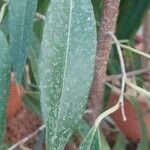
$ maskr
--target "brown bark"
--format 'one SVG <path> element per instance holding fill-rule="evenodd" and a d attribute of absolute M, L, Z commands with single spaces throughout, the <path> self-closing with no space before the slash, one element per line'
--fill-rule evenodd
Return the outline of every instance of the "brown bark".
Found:
<path fill-rule="evenodd" d="M 145 53 L 149 53 L 150 55 L 150 9 L 147 13 L 146 17 L 145 15 L 144 24 L 143 38 L 144 42 L 144 51 Z M 148 59 L 142 58 L 142 63 L 143 67 L 148 67 L 149 66 L 149 62 L 146 60 Z"/>
<path fill-rule="evenodd" d="M 86 115 L 85 113 L 85 118 L 91 126 L 93 124 L 98 116 L 100 111 L 100 107 L 103 96 L 104 89 L 104 85 L 106 78 L 106 72 L 109 55 L 111 49 L 112 41 L 111 37 L 109 37 L 107 33 L 109 32 L 113 32 L 114 34 L 115 30 L 118 13 L 119 8 L 120 0 L 104 0 L 104 5 L 101 23 L 100 29 L 98 34 L 99 40 L 98 38 L 98 43 L 96 57 L 95 73 L 93 83 L 90 94 L 88 106 L 88 110 L 93 110 L 91 111 L 87 111 Z"/>
<path fill-rule="evenodd" d="M 150 53 L 150 9 L 147 13 L 147 14 L 144 21 L 144 48 L 145 52 Z"/>

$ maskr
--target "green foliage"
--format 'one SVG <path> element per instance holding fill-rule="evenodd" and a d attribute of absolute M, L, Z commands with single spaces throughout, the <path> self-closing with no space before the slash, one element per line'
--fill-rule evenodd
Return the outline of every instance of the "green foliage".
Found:
<path fill-rule="evenodd" d="M 113 145 L 113 150 L 125 150 L 125 148 L 127 141 L 123 134 L 122 133 L 118 133 L 120 134 L 118 135 L 114 146 Z"/>
<path fill-rule="evenodd" d="M 39 20 L 37 20 L 34 24 L 34 30 L 37 36 L 40 41 L 42 40 L 43 29 L 44 25 L 44 21 L 41 19 Z M 42 14 L 45 15 L 50 2 L 50 0 L 38 0 L 38 2 L 37 11 Z"/>
<path fill-rule="evenodd" d="M 100 26 L 100 21 L 102 13 L 104 0 L 91 0 L 92 2 L 93 7 L 95 16 L 96 23 L 97 25 L 98 30 Z"/>
<path fill-rule="evenodd" d="M 9 91 L 10 74 L 10 57 L 8 48 L 8 44 L 6 39 L 2 32 L 0 30 L 0 86 L 1 84 L 0 89 L 0 143 L 2 143 L 3 139 L 4 132 L 6 119 L 6 114 L 7 102 Z"/>
<path fill-rule="evenodd" d="M 28 109 L 30 111 L 36 114 L 40 117 L 41 117 L 40 102 L 39 97 L 39 93 L 37 92 L 27 92 L 23 97 L 22 99 L 24 103 Z"/>
<path fill-rule="evenodd" d="M 118 18 L 117 25 L 117 29 L 116 34 L 119 39 L 129 39 L 133 38 L 136 32 L 141 24 L 143 18 L 146 11 L 149 9 L 150 5 L 150 1 L 148 0 L 121 0 L 120 8 L 120 12 Z"/>
<path fill-rule="evenodd" d="M 43 130 L 40 134 L 38 138 L 34 147 L 34 150 L 41 150 L 41 146 L 44 144 L 45 136 L 45 130 Z"/>
<path fill-rule="evenodd" d="M 14 71 L 16 75 L 16 79 L 18 83 L 20 83 L 26 62 L 27 56 L 28 56 L 28 52 L 31 46 L 32 32 L 33 25 L 33 21 L 35 17 L 37 4 L 37 0 L 31 0 L 33 1 L 27 0 L 11 0 L 9 4 L 9 28 L 10 32 L 9 43 L 10 51 L 12 59 L 12 64 Z M 30 6 L 29 4 L 30 2 Z"/>
<path fill-rule="evenodd" d="M 45 14 L 50 2 L 50 0 L 38 0 L 37 11 L 42 14 L 44 15 Z"/>
<path fill-rule="evenodd" d="M 29 53 L 29 58 L 31 63 L 31 67 L 33 72 L 33 75 L 36 81 L 36 84 L 37 82 L 39 86 L 39 79 L 38 75 L 39 77 L 38 73 L 39 75 L 38 68 L 39 63 L 40 57 L 39 59 L 40 56 L 41 46 L 40 42 L 35 34 L 36 33 L 33 33 L 32 40 L 32 45 L 31 49 Z"/>
<path fill-rule="evenodd" d="M 95 146 L 100 148 L 98 149 L 101 150 L 101 143 L 100 134 L 98 128 L 95 126 L 93 126 L 90 130 L 87 135 L 84 139 L 79 148 L 79 150 L 86 150 L 84 149 L 89 150 L 91 150 L 91 148 L 93 144 L 93 143 L 95 140 L 94 141 L 95 137 L 98 142 L 96 143 L 97 145 Z"/>
<path fill-rule="evenodd" d="M 0 29 L 2 33 L 3 32 L 6 38 L 9 34 L 9 30 L 8 21 L 8 13 L 0 25 Z"/>
<path fill-rule="evenodd" d="M 116 35 L 118 39 L 127 39 L 131 41 L 129 42 L 132 42 L 133 38 L 139 27 L 141 23 L 145 13 L 147 11 L 150 6 L 150 1 L 148 0 L 121 0 L 120 9 L 120 10 L 117 23 L 116 31 Z M 113 48 L 110 55 L 109 68 L 109 73 L 114 74 L 116 74 L 121 73 L 120 66 L 118 66 L 119 59 L 118 58 L 117 51 L 115 47 L 113 47 Z M 135 58 L 137 59 L 132 58 L 133 62 L 135 60 L 134 64 L 135 64 L 134 68 L 137 69 L 141 68 L 140 67 L 139 64 L 140 58 L 141 57 Z M 138 59 L 139 61 L 135 61 Z M 133 53 L 132 55 L 134 55 Z"/>
<path fill-rule="evenodd" d="M 0 150 L 5 150 L 9 148 L 9 146 L 5 144 L 0 144 Z"/>
<path fill-rule="evenodd" d="M 59 149 L 63 149 L 69 138 L 73 132 L 74 128 L 76 127 L 80 120 L 86 104 L 88 94 L 90 89 L 93 73 L 95 60 L 96 42 L 96 29 L 92 5 L 89 0 L 85 1 L 71 1 L 67 3 L 67 1 L 57 1 L 52 1 L 50 6 L 47 12 L 44 29 L 43 37 L 41 47 L 42 47 L 40 74 L 41 103 L 44 122 L 46 126 L 46 143 L 47 149 Z"/>
<path fill-rule="evenodd" d="M 101 112 L 104 112 L 107 108 L 107 107 L 109 100 L 111 92 L 111 90 L 106 84 L 104 91 L 103 101 L 102 106 L 103 104 Z"/>
<path fill-rule="evenodd" d="M 132 52 L 130 52 L 131 55 L 130 56 L 132 63 L 132 67 L 136 70 L 137 70 L 142 68 L 141 57 L 139 55 Z M 142 75 L 136 75 L 135 78 L 135 82 L 138 86 L 143 87 L 143 82 L 144 80 Z"/>
<path fill-rule="evenodd" d="M 93 137 L 93 140 L 92 137 L 90 141 L 89 139 L 90 147 L 89 145 L 90 149 L 91 150 L 101 150 L 99 149 L 106 150 L 110 150 L 110 148 L 105 138 L 101 132 L 100 134 L 98 130 L 97 134 Z M 90 128 L 88 124 L 83 120 L 80 121 L 82 122 L 80 122 L 78 127 L 78 131 L 83 139 L 87 136 L 87 134 L 90 130 Z M 80 149 L 84 149 L 82 148 L 80 147 Z M 85 146 L 87 146 L 86 144 Z"/>
<path fill-rule="evenodd" d="M 39 149 L 46 139 L 46 150 L 62 150 L 74 132 L 78 132 L 83 140 L 78 150 L 111 150 L 101 131 L 95 124 L 91 129 L 87 123 L 81 119 L 86 106 L 93 77 L 94 70 L 97 41 L 96 31 L 98 31 L 101 23 L 101 17 L 103 9 L 104 0 L 10 0 L 8 6 L 4 13 L 4 17 L 0 25 L 0 100 L 0 143 L 3 143 L 3 137 L 5 128 L 7 100 L 9 93 L 9 86 L 11 70 L 15 72 L 17 83 L 21 85 L 25 88 L 25 93 L 22 99 L 28 110 L 36 114 L 44 123 L 46 127 L 46 134 L 44 130 L 40 135 L 34 148 Z M 118 39 L 128 39 L 130 45 L 133 45 L 133 38 L 141 23 L 146 10 L 147 11 L 150 5 L 150 0 L 121 0 L 120 9 L 116 29 L 116 35 Z M 138 150 L 143 149 L 148 150 L 148 140 L 146 128 L 140 107 L 133 97 L 129 100 L 136 111 L 141 129 L 142 138 L 138 146 Z M 110 74 L 116 74 L 121 73 L 117 52 L 115 47 L 112 47 L 112 49 L 109 61 L 108 72 Z M 134 69 L 138 69 L 141 68 L 141 64 L 140 57 L 132 52 L 130 55 L 124 57 L 131 61 Z M 113 148 L 115 150 L 120 150 L 124 148 L 127 141 L 123 135 L 120 133 Z M 105 87 L 105 92 L 102 112 L 106 110 L 111 90 L 109 87 Z M 141 76 L 136 76 L 137 85 L 141 87 L 143 86 L 143 81 Z M 143 88 L 136 87 L 135 90 L 142 92 L 144 95 L 149 96 L 149 92 L 141 89 Z M 37 18 L 36 12 L 40 13 L 45 18 Z M 8 145 L 1 144 L 0 149 L 6 149 Z M 25 66 L 27 63 L 29 67 L 29 72 L 25 72 Z M 26 73 L 28 73 L 31 80 L 31 84 L 27 79 Z M 0 1 L 0 7 L 6 2 Z"/>

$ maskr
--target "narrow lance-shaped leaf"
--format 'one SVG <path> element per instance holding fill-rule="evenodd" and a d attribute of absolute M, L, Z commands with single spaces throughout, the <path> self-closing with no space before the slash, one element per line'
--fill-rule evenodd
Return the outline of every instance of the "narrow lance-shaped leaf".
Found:
<path fill-rule="evenodd" d="M 0 89 L 0 143 L 4 142 L 3 141 L 4 130 L 5 126 L 6 118 L 6 111 L 7 101 L 9 93 L 9 89 L 10 73 L 10 59 L 9 55 L 8 44 L 6 39 L 2 32 L 0 30 L 0 86 L 1 84 Z"/>
<path fill-rule="evenodd" d="M 44 15 L 45 14 L 51 0 L 38 0 L 38 4 L 37 9 L 38 12 Z"/>
<path fill-rule="evenodd" d="M 47 12 L 43 35 L 41 60 L 40 71 L 40 78 L 41 100 L 44 121 L 46 126 L 46 140 L 48 150 L 62 150 L 72 133 L 74 129 L 77 125 L 82 117 L 82 114 L 84 110 L 88 97 L 92 79 L 95 61 L 96 41 L 96 25 L 94 17 L 92 5 L 90 0 L 82 1 L 84 0 L 53 0 Z"/>
<path fill-rule="evenodd" d="M 5 16 L 2 21 L 0 25 L 0 29 L 3 34 L 4 32 L 4 34 L 6 38 L 9 34 L 8 20 L 8 14 L 6 15 Z"/>
<path fill-rule="evenodd" d="M 126 139 L 122 133 L 119 133 L 115 141 L 115 143 L 112 150 L 124 150 L 127 143 L 127 140 Z"/>
<path fill-rule="evenodd" d="M 35 144 L 34 145 L 34 150 L 41 150 L 41 148 L 45 141 L 45 130 L 41 131 L 41 132 L 38 137 L 38 139 L 37 139 Z"/>
<path fill-rule="evenodd" d="M 33 33 L 32 40 L 32 45 L 29 55 L 31 66 L 31 67 L 33 71 L 33 75 L 36 81 L 36 84 L 37 82 L 39 86 L 38 68 L 39 62 L 39 58 L 41 49 L 41 45 L 35 33 Z"/>
<path fill-rule="evenodd" d="M 101 143 L 99 129 L 94 125 L 90 130 L 80 145 L 80 146 L 78 150 L 91 150 L 93 145 L 93 142 L 96 142 L 93 140 L 98 139 L 96 143 L 95 143 L 97 148 L 98 146 L 99 148 L 99 150 L 101 150 Z"/>
<path fill-rule="evenodd" d="M 145 13 L 150 7 L 150 0 L 121 0 L 119 16 L 118 17 L 116 31 L 116 35 L 119 40 L 121 39 L 125 39 L 132 40 L 132 39 L 140 26 Z M 109 65 L 109 70 L 111 74 L 117 74 L 121 73 L 120 66 L 118 65 L 119 59 L 118 54 L 117 56 L 117 51 L 115 47 L 113 47 L 112 52 L 111 50 Z M 134 62 L 134 69 L 138 69 L 141 67 L 140 62 L 140 57 L 135 56 L 135 54 L 133 54 L 136 59 L 133 59 Z M 139 62 L 135 60 L 137 60 L 138 57 Z M 138 65 L 135 66 L 135 64 L 136 64 Z M 138 62 L 138 64 L 136 63 Z"/>
<path fill-rule="evenodd" d="M 41 18 L 40 20 L 36 20 L 36 22 L 34 24 L 34 30 L 36 34 L 37 35 L 39 40 L 41 41 L 42 40 L 43 30 L 44 22 Z M 48 8 L 50 1 L 51 0 L 38 0 L 37 11 L 37 12 L 43 14 L 44 16 Z"/>
<path fill-rule="evenodd" d="M 119 101 L 117 104 L 112 107 L 101 114 L 96 120 L 93 126 L 88 133 L 80 145 L 79 150 L 86 150 L 84 149 L 88 150 L 92 150 L 91 149 L 93 146 L 94 137 L 98 138 L 97 142 L 98 141 L 96 144 L 98 145 L 93 149 L 97 149 L 95 148 L 99 147 L 99 150 L 101 150 L 102 149 L 101 144 L 101 139 L 99 131 L 99 126 L 102 120 L 106 117 L 119 109 Z"/>
<path fill-rule="evenodd" d="M 118 18 L 117 25 L 117 29 L 116 34 L 119 39 L 125 39 L 123 38 L 130 39 L 135 35 L 135 34 L 139 27 L 141 23 L 145 13 L 150 7 L 150 1 L 148 0 L 122 0 L 120 6 L 120 12 Z"/>
<path fill-rule="evenodd" d="M 12 62 L 13 68 L 16 74 L 16 79 L 18 83 L 20 82 L 24 69 L 25 64 L 28 53 L 28 51 L 31 45 L 31 41 L 33 24 L 34 19 L 36 11 L 37 4 L 37 0 L 10 0 L 9 7 L 9 21 L 10 39 L 10 51 L 12 59 Z"/>
<path fill-rule="evenodd" d="M 93 132 L 92 130 L 91 138 L 90 136 L 87 142 L 87 139 L 86 135 L 87 136 L 88 135 L 89 136 L 90 127 L 89 126 L 84 120 L 81 120 L 78 127 L 78 131 L 80 135 L 83 139 L 85 141 L 88 143 L 84 143 L 84 145 L 83 144 L 82 142 L 82 147 L 80 146 L 80 149 L 84 149 L 88 150 L 87 147 L 91 150 L 101 150 L 99 149 L 106 150 L 110 150 L 110 148 L 102 132 L 97 129 L 95 135 L 92 136 L 93 133 L 94 134 L 94 130 Z M 93 130 L 93 128 L 91 129 Z M 84 148 L 83 145 L 84 146 L 85 146 Z"/>
<path fill-rule="evenodd" d="M 97 29 L 99 29 L 100 25 L 101 18 L 103 9 L 103 6 L 104 0 L 91 0 L 91 1 L 93 5 L 94 12 L 97 26 Z"/>
<path fill-rule="evenodd" d="M 27 92 L 22 98 L 23 101 L 28 110 L 36 114 L 41 118 L 40 102 L 39 97 L 39 93 L 37 92 Z"/>

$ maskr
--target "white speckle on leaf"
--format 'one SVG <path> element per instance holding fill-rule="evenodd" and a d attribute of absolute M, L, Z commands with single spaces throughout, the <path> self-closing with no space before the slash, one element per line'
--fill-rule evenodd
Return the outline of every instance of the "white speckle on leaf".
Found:
<path fill-rule="evenodd" d="M 40 68 L 40 81 L 41 101 L 44 121 L 48 127 L 47 134 L 48 142 L 50 146 L 48 148 L 52 150 L 62 150 L 72 133 L 74 128 L 79 122 L 82 117 L 82 114 L 84 110 L 88 96 L 92 80 L 95 61 L 96 43 L 96 28 L 94 16 L 92 6 L 90 0 L 83 1 L 79 0 L 53 0 L 48 10 L 44 28 L 43 38 L 42 45 L 42 52 Z"/>

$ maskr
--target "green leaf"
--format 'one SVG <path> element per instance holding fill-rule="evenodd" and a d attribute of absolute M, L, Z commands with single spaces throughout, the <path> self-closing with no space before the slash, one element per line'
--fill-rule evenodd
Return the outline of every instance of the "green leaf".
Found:
<path fill-rule="evenodd" d="M 149 108 L 147 110 L 150 114 L 150 97 L 145 95 L 143 95 L 143 97 L 146 103 L 147 103 L 147 107 Z"/>
<path fill-rule="evenodd" d="M 42 130 L 38 137 L 34 146 L 34 150 L 41 150 L 42 145 L 44 144 L 45 138 L 45 130 Z"/>
<path fill-rule="evenodd" d="M 50 0 L 38 0 L 38 4 L 37 9 L 38 12 L 43 14 L 44 15 L 45 14 L 50 2 Z"/>
<path fill-rule="evenodd" d="M 36 114 L 40 117 L 41 117 L 41 111 L 40 106 L 39 93 L 37 92 L 27 92 L 22 98 L 23 101 L 28 110 Z"/>
<path fill-rule="evenodd" d="M 118 135 L 116 140 L 115 145 L 114 145 L 112 150 L 125 150 L 126 144 L 127 144 L 127 140 L 126 139 L 122 133 L 118 133 L 120 134 Z"/>
<path fill-rule="evenodd" d="M 111 93 L 111 88 L 106 85 L 105 87 L 103 99 L 101 112 L 107 111 L 106 110 L 110 99 Z"/>
<path fill-rule="evenodd" d="M 20 83 L 24 69 L 26 63 L 27 55 L 28 57 L 28 52 L 31 46 L 32 34 L 33 23 L 35 16 L 37 4 L 37 0 L 11 0 L 9 4 L 9 21 L 10 39 L 10 51 L 12 59 L 12 62 L 13 68 L 16 74 L 16 79 L 18 83 Z"/>
<path fill-rule="evenodd" d="M 43 29 L 44 25 L 44 21 L 40 19 L 41 20 L 36 20 L 36 22 L 34 24 L 34 30 L 36 34 L 37 35 L 39 40 L 41 41 L 42 39 Z M 43 15 L 45 15 L 46 11 L 47 11 L 50 1 L 51 0 L 38 0 L 38 2 L 37 11 Z"/>
<path fill-rule="evenodd" d="M 5 150 L 9 148 L 9 145 L 4 144 L 3 142 L 1 145 L 0 143 L 0 150 Z"/>
<path fill-rule="evenodd" d="M 101 145 L 102 143 L 99 129 L 97 129 L 95 133 L 94 138 L 92 142 L 91 148 L 88 150 L 101 150 L 102 149 Z"/>
<path fill-rule="evenodd" d="M 85 150 L 85 149 L 87 150 L 91 150 L 92 144 L 94 140 L 94 139 L 96 136 L 97 134 L 97 137 L 101 137 L 99 135 L 99 131 L 97 127 L 95 126 L 93 126 L 88 133 L 80 145 L 79 150 Z M 99 150 L 101 150 L 100 146 L 102 144 L 99 143 L 101 142 L 97 143 L 100 144 L 99 146 Z"/>
<path fill-rule="evenodd" d="M 121 68 L 119 64 L 118 66 L 119 62 L 119 59 L 116 47 L 113 45 L 111 50 L 110 53 L 108 64 L 108 73 L 109 75 L 116 74 L 120 74 L 121 72 Z"/>
<path fill-rule="evenodd" d="M 140 141 L 138 145 L 138 150 L 146 150 L 150 149 L 148 147 L 148 144 L 149 140 L 148 142 L 147 128 L 143 118 L 143 116 L 140 106 L 135 97 L 129 97 L 129 100 L 136 112 L 140 126 L 141 132 L 141 136 Z"/>
<path fill-rule="evenodd" d="M 7 103 L 9 92 L 10 73 L 11 72 L 10 63 L 10 59 L 9 55 L 8 44 L 6 39 L 2 32 L 0 30 L 0 86 L 1 84 L 0 89 L 0 144 L 3 141 L 4 129 L 5 128 L 6 116 Z"/>
<path fill-rule="evenodd" d="M 6 38 L 9 34 L 9 30 L 8 23 L 8 13 L 3 19 L 0 25 L 0 29 L 3 33 L 5 36 Z"/>
<path fill-rule="evenodd" d="M 86 121 L 82 119 L 81 120 L 78 126 L 77 131 L 77 133 L 78 131 L 82 139 L 83 138 L 87 135 L 88 131 L 89 133 L 90 128 Z"/>
<path fill-rule="evenodd" d="M 132 66 L 134 69 L 135 70 L 140 70 L 142 68 L 141 57 L 139 55 L 134 53 L 130 51 L 131 60 L 132 62 Z M 135 77 L 135 82 L 137 86 L 142 87 L 143 87 L 143 81 L 144 83 L 143 75 L 141 74 L 137 75 Z"/>
<path fill-rule="evenodd" d="M 96 21 L 97 26 L 98 30 L 100 26 L 101 17 L 103 9 L 103 6 L 104 0 L 92 0 L 93 7 Z"/>
<path fill-rule="evenodd" d="M 110 150 L 110 149 L 109 145 L 104 136 L 102 133 L 103 132 L 100 132 L 100 136 L 101 148 L 103 150 Z M 95 150 L 94 148 L 93 150 Z M 98 150 L 100 150 L 99 148 Z"/>
<path fill-rule="evenodd" d="M 119 101 L 118 103 L 106 111 L 101 114 L 96 120 L 93 126 L 90 131 L 89 131 L 87 135 L 84 139 L 80 146 L 79 150 L 83 150 L 85 149 L 90 150 L 93 142 L 94 141 L 94 137 L 97 136 L 99 140 L 97 141 L 100 141 L 96 143 L 98 144 L 99 143 L 99 144 L 98 146 L 100 150 L 101 148 L 101 140 L 99 130 L 99 125 L 102 120 L 107 116 L 111 114 L 119 109 L 119 104 L 120 106 Z"/>
<path fill-rule="evenodd" d="M 133 37 L 141 24 L 146 11 L 150 8 L 150 1 L 148 0 L 121 0 L 120 8 L 120 12 L 118 18 L 117 25 L 117 29 L 116 34 L 119 39 L 129 39 L 133 38 Z"/>
<path fill-rule="evenodd" d="M 40 40 L 41 42 L 43 33 L 44 21 L 42 20 L 37 20 L 36 22 L 35 20 L 34 27 L 34 31 L 36 34 L 39 40 Z"/>
<path fill-rule="evenodd" d="M 38 72 L 39 58 L 40 56 L 41 46 L 40 42 L 35 34 L 34 32 L 32 40 L 32 45 L 29 55 L 30 60 L 31 64 L 31 67 L 33 71 L 34 77 L 36 81 L 36 83 L 39 83 L 39 79 L 38 75 L 39 77 Z"/>
<path fill-rule="evenodd" d="M 91 131 L 90 128 L 88 132 L 87 130 L 85 137 L 84 135 L 84 139 L 81 144 L 79 148 L 79 150 L 86 150 L 84 149 L 89 150 L 110 150 L 110 148 L 105 138 L 102 133 L 97 129 L 99 128 L 95 128 L 95 129 L 94 131 L 92 127 Z"/>
<path fill-rule="evenodd" d="M 95 61 L 96 47 L 96 25 L 94 17 L 93 9 L 90 0 L 83 1 L 79 0 L 53 0 L 48 10 L 45 23 L 42 44 L 42 52 L 40 70 L 40 78 L 41 100 L 42 109 L 43 117 L 46 127 L 46 140 L 48 150 L 62 150 L 67 142 L 73 131 L 78 124 L 82 116 L 88 97 L 93 75 Z"/>
<path fill-rule="evenodd" d="M 91 149 L 89 150 L 100 150 L 100 148 L 103 150 L 110 150 L 110 148 L 105 138 L 101 132 L 100 133 L 100 137 L 98 132 L 94 137 L 91 145 Z M 78 127 L 78 131 L 83 139 L 85 138 L 90 130 L 90 128 L 88 124 L 83 120 L 82 119 Z M 101 145 L 99 144 L 101 143 Z M 100 141 L 101 139 L 101 142 Z"/>
<path fill-rule="evenodd" d="M 145 13 L 148 9 L 150 6 L 150 1 L 148 0 L 121 0 L 119 16 L 118 17 L 116 31 L 116 35 L 119 40 L 122 39 L 126 39 L 131 40 L 130 42 L 131 42 L 141 23 Z M 120 65 L 119 67 L 118 65 L 119 59 L 116 48 L 113 47 L 110 55 L 109 66 L 109 73 L 112 74 L 117 74 L 121 73 Z M 137 66 L 134 66 L 135 69 L 140 69 L 135 67 Z M 138 56 L 138 62 L 139 60 L 140 62 L 139 58 Z M 135 60 L 136 61 L 137 63 L 137 60 Z"/>
<path fill-rule="evenodd" d="M 28 58 L 27 61 L 27 63 L 29 67 L 29 74 L 31 82 L 31 84 L 25 84 L 29 86 L 25 86 L 27 87 L 32 87 L 30 89 L 34 90 L 33 91 L 37 89 L 38 88 L 37 83 L 35 78 L 35 74 L 33 70 L 32 64 L 31 63 L 31 59 Z M 38 68 L 37 67 L 37 69 L 38 69 Z M 27 82 L 26 81 L 26 83 L 27 83 Z"/>

